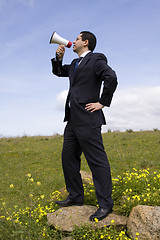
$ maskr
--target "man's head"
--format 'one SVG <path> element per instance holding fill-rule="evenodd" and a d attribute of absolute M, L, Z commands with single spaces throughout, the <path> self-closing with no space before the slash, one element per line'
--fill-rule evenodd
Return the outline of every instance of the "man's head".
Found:
<path fill-rule="evenodd" d="M 76 52 L 79 56 L 84 52 L 88 50 L 93 51 L 95 49 L 96 43 L 96 38 L 93 33 L 92 33 L 88 31 L 82 31 L 79 35 L 75 41 L 73 41 L 73 51 Z"/>

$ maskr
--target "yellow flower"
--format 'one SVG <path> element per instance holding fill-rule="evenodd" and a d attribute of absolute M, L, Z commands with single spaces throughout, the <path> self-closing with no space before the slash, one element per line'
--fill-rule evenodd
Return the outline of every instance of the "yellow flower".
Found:
<path fill-rule="evenodd" d="M 37 186 L 40 186 L 41 184 L 41 182 L 37 182 Z"/>
<path fill-rule="evenodd" d="M 12 184 L 10 184 L 10 188 L 14 188 L 14 185 Z"/>
<path fill-rule="evenodd" d="M 102 234 L 100 238 L 103 239 L 104 237 Z"/>
<path fill-rule="evenodd" d="M 43 200 L 45 196 L 46 195 L 42 195 L 39 197 Z"/>
<path fill-rule="evenodd" d="M 29 173 L 26 175 L 29 177 L 31 177 L 31 174 Z"/>
<path fill-rule="evenodd" d="M 33 196 L 33 194 L 31 194 L 28 196 L 32 198 Z"/>
<path fill-rule="evenodd" d="M 96 219 L 95 217 L 94 219 L 97 224 L 98 220 L 97 217 Z"/>
<path fill-rule="evenodd" d="M 114 224 L 116 222 L 113 220 L 111 220 L 111 223 Z"/>
<path fill-rule="evenodd" d="M 29 181 L 34 182 L 34 179 L 32 178 L 29 179 L 31 180 Z"/>
<path fill-rule="evenodd" d="M 136 236 L 139 236 L 139 234 L 140 233 L 136 232 Z"/>

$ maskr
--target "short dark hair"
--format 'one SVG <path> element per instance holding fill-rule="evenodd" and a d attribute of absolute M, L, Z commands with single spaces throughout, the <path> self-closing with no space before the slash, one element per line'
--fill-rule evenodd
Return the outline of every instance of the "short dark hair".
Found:
<path fill-rule="evenodd" d="M 93 51 L 94 50 L 96 45 L 96 40 L 97 42 L 95 35 L 92 33 L 88 31 L 83 31 L 79 34 L 82 34 L 82 41 L 88 40 L 89 41 L 88 48 L 89 50 Z"/>

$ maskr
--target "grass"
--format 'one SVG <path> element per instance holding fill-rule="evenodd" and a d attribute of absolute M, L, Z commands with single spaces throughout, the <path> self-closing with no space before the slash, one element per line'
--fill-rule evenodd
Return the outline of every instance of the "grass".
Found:
<path fill-rule="evenodd" d="M 51 200 L 56 194 L 58 198 L 62 198 L 58 190 L 65 186 L 61 164 L 61 152 L 63 141 L 63 137 L 58 135 L 50 137 L 29 137 L 25 136 L 21 138 L 4 138 L 0 139 L 0 158 L 1 174 L 0 178 L 1 182 L 1 194 L 0 199 L 1 201 L 2 223 L 1 239 L 53 239 L 61 239 L 62 233 L 57 230 L 48 228 L 46 221 L 46 213 L 58 209 Z M 146 131 L 134 132 L 130 130 L 125 132 L 110 132 L 103 134 L 104 145 L 110 162 L 112 172 L 113 184 L 113 196 L 115 204 L 115 212 L 120 213 L 124 215 L 128 215 L 133 206 L 140 204 L 160 205 L 159 201 L 160 197 L 160 131 Z M 95 232 L 88 229 L 83 228 L 79 230 L 77 229 L 73 232 L 75 239 L 129 239 L 124 231 L 119 233 L 113 228 L 100 230 Z M 86 186 L 85 189 L 86 194 L 85 201 L 86 204 L 97 204 L 92 186 Z M 82 155 L 82 170 L 90 171 L 84 157 Z M 84 233 L 88 233 L 88 236 Z"/>

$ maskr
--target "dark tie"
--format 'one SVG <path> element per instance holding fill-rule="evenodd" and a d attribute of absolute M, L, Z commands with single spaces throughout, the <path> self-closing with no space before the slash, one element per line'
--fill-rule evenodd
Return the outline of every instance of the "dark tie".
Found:
<path fill-rule="evenodd" d="M 83 57 L 79 57 L 76 62 L 75 65 L 74 72 L 76 72 L 78 65 L 82 58 Z"/>

